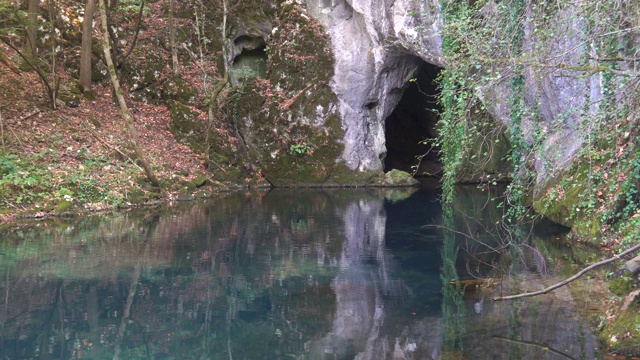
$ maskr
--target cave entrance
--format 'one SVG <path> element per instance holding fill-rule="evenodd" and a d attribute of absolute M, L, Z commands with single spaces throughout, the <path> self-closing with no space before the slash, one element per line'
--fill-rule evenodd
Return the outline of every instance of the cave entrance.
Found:
<path fill-rule="evenodd" d="M 399 103 L 385 121 L 385 136 L 387 152 L 384 162 L 384 171 L 386 172 L 396 169 L 413 174 L 418 180 L 425 181 L 439 178 L 442 169 L 438 156 L 438 151 L 428 139 L 433 139 L 437 137 L 436 126 L 440 110 L 438 102 L 439 90 L 436 79 L 443 68 L 423 62 L 405 90 Z"/>
<path fill-rule="evenodd" d="M 265 78 L 267 73 L 266 64 L 267 60 L 266 45 L 264 37 L 243 35 L 234 40 L 234 46 L 233 51 L 235 54 L 229 74 L 231 83 L 236 85 L 241 84 L 243 80 L 254 78 Z"/>

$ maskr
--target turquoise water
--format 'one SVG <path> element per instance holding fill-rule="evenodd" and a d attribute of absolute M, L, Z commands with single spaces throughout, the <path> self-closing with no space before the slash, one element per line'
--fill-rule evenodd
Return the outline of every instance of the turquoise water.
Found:
<path fill-rule="evenodd" d="M 597 357 L 596 344 L 588 328 L 577 314 L 572 296 L 565 288 L 546 296 L 517 302 L 493 303 L 491 295 L 536 288 L 558 279 L 552 270 L 562 265 L 552 258 L 558 254 L 544 238 L 533 236 L 516 255 L 504 246 L 503 236 L 491 226 L 500 212 L 486 193 L 472 188 L 461 191 L 452 220 L 445 223 L 436 191 L 371 190 L 279 190 L 222 194 L 210 201 L 66 220 L 19 224 L 3 233 L 0 248 L 0 359 L 458 359 L 589 359 Z M 451 284 L 475 278 L 465 289 Z"/>

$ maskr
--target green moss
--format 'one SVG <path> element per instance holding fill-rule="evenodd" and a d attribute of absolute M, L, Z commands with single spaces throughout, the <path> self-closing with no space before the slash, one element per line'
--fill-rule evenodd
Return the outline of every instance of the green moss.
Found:
<path fill-rule="evenodd" d="M 385 174 L 385 179 L 384 181 L 386 185 L 391 186 L 406 186 L 410 187 L 414 186 L 418 186 L 419 184 L 418 180 L 414 179 L 411 174 L 397 169 L 394 169 Z"/>
<path fill-rule="evenodd" d="M 73 204 L 70 202 L 66 200 L 61 200 L 55 208 L 55 212 L 58 213 L 63 213 L 71 211 L 73 208 Z"/>
<path fill-rule="evenodd" d="M 185 186 L 179 192 L 177 199 L 179 201 L 190 201 L 194 199 L 194 194 L 193 196 L 192 190 Z"/>
<path fill-rule="evenodd" d="M 614 294 L 618 296 L 623 296 L 628 294 L 634 289 L 635 285 L 634 281 L 631 277 L 625 276 L 617 277 L 611 280 L 608 287 L 610 291 Z"/>
<path fill-rule="evenodd" d="M 610 352 L 614 352 L 618 354 L 630 356 L 640 356 L 640 349 L 638 346 L 638 336 L 640 336 L 640 309 L 637 299 L 623 312 L 616 315 L 618 316 L 605 326 L 600 337 L 607 343 Z"/>
<path fill-rule="evenodd" d="M 534 210 L 555 222 L 571 228 L 574 234 L 595 241 L 602 232 L 603 224 L 602 219 L 594 206 L 593 202 L 589 202 L 589 198 L 593 196 L 593 190 L 589 186 L 591 168 L 589 164 L 576 163 L 564 174 L 557 176 L 557 180 L 549 181 L 547 187 L 538 200 L 533 202 Z M 565 174 L 572 174 L 571 177 Z"/>
<path fill-rule="evenodd" d="M 199 171 L 196 175 L 196 177 L 191 181 L 194 187 L 198 188 L 203 186 L 207 183 L 208 179 L 208 178 L 204 173 L 200 172 Z"/>
<path fill-rule="evenodd" d="M 167 101 L 171 115 L 171 119 L 172 121 L 169 129 L 176 139 L 177 141 L 190 147 L 197 153 L 202 153 L 204 149 L 203 145 L 205 141 L 204 128 L 204 124 L 198 117 L 198 113 L 192 110 L 187 106 L 177 101 L 171 100 Z"/>
<path fill-rule="evenodd" d="M 200 188 L 194 193 L 194 197 L 197 198 L 208 198 L 212 197 L 213 193 L 211 189 L 207 188 Z"/>
<path fill-rule="evenodd" d="M 141 188 L 133 188 L 129 190 L 126 199 L 128 203 L 135 205 L 140 205 L 159 199 L 161 199 L 163 195 L 159 192 L 153 189 L 149 190 L 145 190 Z"/>
<path fill-rule="evenodd" d="M 145 193 L 142 189 L 136 188 L 132 188 L 129 192 L 127 196 L 127 199 L 129 203 L 136 205 L 142 204 L 149 200 L 149 197 L 146 192 Z"/>
<path fill-rule="evenodd" d="M 174 75 L 172 78 L 162 83 L 162 93 L 161 97 L 163 101 L 174 100 L 185 104 L 189 104 L 193 102 L 195 97 L 195 92 L 194 88 L 185 82 L 184 78 L 180 75 Z"/>

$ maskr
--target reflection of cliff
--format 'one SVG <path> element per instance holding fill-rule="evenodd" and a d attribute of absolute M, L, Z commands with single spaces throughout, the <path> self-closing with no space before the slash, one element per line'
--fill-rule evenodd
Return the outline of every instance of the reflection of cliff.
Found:
<path fill-rule="evenodd" d="M 339 264 L 341 270 L 332 283 L 336 298 L 336 309 L 335 318 L 331 332 L 328 336 L 324 352 L 331 352 L 338 355 L 342 358 L 351 358 L 358 353 L 363 352 L 371 339 L 377 339 L 380 327 L 383 321 L 384 309 L 380 293 L 381 289 L 388 286 L 388 261 L 384 251 L 385 217 L 383 212 L 381 199 L 371 199 L 352 203 L 345 208 L 342 215 L 345 225 L 345 237 Z"/>
<path fill-rule="evenodd" d="M 385 248 L 386 222 L 383 198 L 372 198 L 354 202 L 340 210 L 345 226 L 344 241 L 339 263 L 340 271 L 331 284 L 336 296 L 336 309 L 331 331 L 322 341 L 322 345 L 317 347 L 316 358 L 371 360 L 416 358 L 427 359 L 438 355 L 441 329 L 441 325 L 437 318 L 427 317 L 400 325 L 393 319 L 389 319 L 389 309 L 384 305 L 393 306 L 393 302 L 386 299 L 400 299 L 406 296 L 406 285 L 399 279 L 393 277 L 394 264 L 389 253 Z"/>
<path fill-rule="evenodd" d="M 379 190 L 279 191 L 227 194 L 207 203 L 191 204 L 156 212 L 144 211 L 38 227 L 0 245 L 0 294 L 0 353 L 9 358 L 66 358 L 75 357 L 111 358 L 119 346 L 122 358 L 146 353 L 150 358 L 213 359 L 280 359 L 285 357 L 307 359 L 440 359 L 448 320 L 442 316 L 442 236 L 438 231 L 422 226 L 442 216 L 433 195 L 420 194 L 404 200 L 386 201 Z M 513 340 L 548 341 L 545 334 L 553 334 L 558 343 L 579 342 L 582 326 L 575 315 L 569 294 L 548 297 L 552 303 L 529 302 L 504 308 L 480 299 L 466 299 L 466 338 L 455 337 L 454 343 L 465 343 L 464 356 L 481 359 L 487 345 L 508 353 Z M 449 252 L 453 266 L 463 253 L 456 248 Z M 536 256 L 530 269 L 544 268 Z M 520 344 L 524 352 L 533 344 Z M 507 326 L 522 321 L 522 327 Z M 534 285 L 537 279 L 522 283 Z"/>

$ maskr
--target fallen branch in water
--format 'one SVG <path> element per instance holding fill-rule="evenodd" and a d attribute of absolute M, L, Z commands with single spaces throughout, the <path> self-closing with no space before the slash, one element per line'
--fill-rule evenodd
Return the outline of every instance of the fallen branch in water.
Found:
<path fill-rule="evenodd" d="M 553 348 L 546 344 L 541 344 L 534 342 L 527 341 L 507 338 L 508 337 L 497 336 L 493 336 L 493 339 L 501 340 L 503 341 L 520 345 L 528 345 L 534 347 L 540 348 L 541 350 L 548 351 L 566 358 L 574 360 L 574 358 L 564 353 Z"/>
<path fill-rule="evenodd" d="M 577 279 L 583 275 L 587 272 L 598 267 L 608 264 L 624 256 L 634 252 L 640 249 L 640 244 L 637 245 L 621 253 L 610 258 L 593 264 L 585 268 L 576 274 L 571 277 L 553 285 L 546 288 L 542 290 L 532 292 L 506 296 L 498 296 L 493 298 L 494 301 L 499 301 L 516 299 L 521 298 L 530 297 L 548 293 L 573 281 Z"/>

